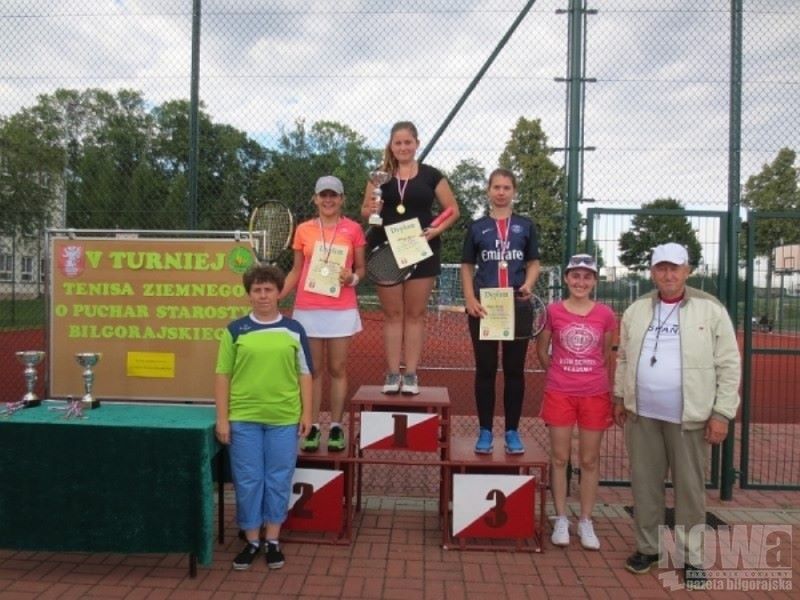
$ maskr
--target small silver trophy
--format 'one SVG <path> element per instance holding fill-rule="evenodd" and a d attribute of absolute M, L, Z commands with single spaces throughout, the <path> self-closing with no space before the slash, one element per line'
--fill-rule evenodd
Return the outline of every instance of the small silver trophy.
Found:
<path fill-rule="evenodd" d="M 92 395 L 92 389 L 94 381 L 94 373 L 92 369 L 99 361 L 102 355 L 99 353 L 75 353 L 76 362 L 85 369 L 82 374 L 84 382 L 85 393 L 81 399 L 81 403 L 84 409 L 93 409 L 100 407 L 100 401 Z"/>
<path fill-rule="evenodd" d="M 30 408 L 40 405 L 41 401 L 33 391 L 38 377 L 36 366 L 41 363 L 45 355 L 44 351 L 19 351 L 15 353 L 18 361 L 25 366 L 24 373 L 27 388 L 27 392 L 22 398 L 23 408 Z"/>
<path fill-rule="evenodd" d="M 369 225 L 382 226 L 383 221 L 380 215 L 382 207 L 382 195 L 381 186 L 390 180 L 391 176 L 388 172 L 378 169 L 370 172 L 370 180 L 374 187 L 372 194 L 375 201 L 377 202 L 378 206 L 377 210 L 369 216 L 368 223 Z"/>

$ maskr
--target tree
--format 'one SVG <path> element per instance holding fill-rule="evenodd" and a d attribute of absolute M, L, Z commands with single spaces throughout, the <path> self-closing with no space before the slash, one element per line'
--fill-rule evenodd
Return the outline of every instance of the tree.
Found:
<path fill-rule="evenodd" d="M 539 246 L 543 264 L 548 265 L 561 264 L 565 249 L 564 222 L 564 171 L 551 160 L 546 136 L 538 119 L 530 120 L 520 117 L 511 133 L 511 137 L 507 143 L 499 159 L 499 165 L 514 172 L 518 180 L 517 203 L 516 211 L 533 219 L 536 224 L 539 236 Z"/>
<path fill-rule="evenodd" d="M 462 210 L 462 216 L 468 219 L 476 218 L 484 214 L 488 204 L 487 197 L 487 178 L 486 169 L 473 159 L 467 159 L 459 162 L 448 175 L 448 180 Z"/>
<path fill-rule="evenodd" d="M 293 130 L 282 132 L 277 149 L 269 151 L 269 166 L 259 177 L 257 188 L 260 194 L 283 200 L 293 211 L 298 219 L 308 218 L 316 212 L 311 200 L 316 180 L 322 175 L 334 175 L 342 180 L 345 192 L 345 214 L 359 221 L 362 196 L 370 168 L 377 164 L 380 152 L 369 148 L 364 137 L 347 126 L 337 122 L 323 121 L 315 123 L 308 130 L 304 120 L 297 120 Z"/>
<path fill-rule="evenodd" d="M 458 204 L 460 212 L 459 220 L 442 236 L 442 262 L 456 264 L 461 262 L 464 234 L 470 221 L 484 214 L 487 203 L 487 182 L 485 169 L 474 159 L 467 159 L 459 162 L 447 176 L 448 181 Z"/>
<path fill-rule="evenodd" d="M 260 196 L 257 190 L 259 176 L 269 163 L 267 153 L 261 145 L 248 137 L 246 133 L 229 125 L 214 123 L 204 111 L 199 110 L 200 147 L 198 169 L 198 228 L 203 229 L 235 230 L 244 228 L 252 205 L 269 198 Z M 167 199 L 174 226 L 179 229 L 186 223 L 189 158 L 189 103 L 185 100 L 169 101 L 156 109 L 157 136 L 154 147 L 154 162 L 163 172 L 168 185 Z"/>
<path fill-rule="evenodd" d="M 701 257 L 702 249 L 695 232 L 686 216 L 679 214 L 672 215 L 650 214 L 643 212 L 633 217 L 631 228 L 619 237 L 620 263 L 635 271 L 643 271 L 649 268 L 650 255 L 653 247 L 668 242 L 683 244 L 688 250 L 690 265 L 697 266 Z M 644 211 L 652 209 L 665 209 L 683 212 L 685 209 L 679 201 L 671 198 L 663 198 L 641 205 Z"/>
<path fill-rule="evenodd" d="M 742 204 L 751 209 L 761 211 L 800 211 L 800 192 L 798 188 L 798 172 L 794 164 L 797 154 L 789 148 L 782 148 L 772 163 L 763 165 L 761 172 L 748 178 L 742 199 Z M 774 249 L 782 245 L 800 243 L 800 230 L 796 219 L 758 219 L 754 237 L 756 253 L 767 257 L 767 298 L 769 302 L 773 273 L 775 269 Z"/>
<path fill-rule="evenodd" d="M 8 118 L 0 120 L 0 214 L 4 215 L 0 222 L 0 233 L 7 235 L 31 235 L 50 225 L 56 225 L 55 215 L 58 201 L 63 190 L 62 177 L 64 154 L 54 138 L 53 131 L 45 129 L 29 111 L 25 110 Z"/>

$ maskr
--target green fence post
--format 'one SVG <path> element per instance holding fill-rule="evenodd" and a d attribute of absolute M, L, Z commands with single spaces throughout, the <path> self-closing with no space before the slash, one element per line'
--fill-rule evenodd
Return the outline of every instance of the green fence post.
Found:
<path fill-rule="evenodd" d="M 728 221 L 728 272 L 727 291 L 728 309 L 734 326 L 737 322 L 738 240 L 739 215 L 740 199 L 741 129 L 742 63 L 742 0 L 731 0 L 731 39 L 730 84 L 728 210 L 730 217 Z M 720 494 L 721 500 L 731 500 L 733 487 L 736 475 L 733 464 L 735 429 L 735 420 L 730 421 L 728 435 L 722 446 L 722 460 Z"/>

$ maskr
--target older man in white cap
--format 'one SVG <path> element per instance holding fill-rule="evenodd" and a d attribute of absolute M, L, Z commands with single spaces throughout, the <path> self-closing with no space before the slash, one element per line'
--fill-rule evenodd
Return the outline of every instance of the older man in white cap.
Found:
<path fill-rule="evenodd" d="M 676 543 L 685 550 L 684 579 L 687 588 L 703 588 L 706 584 L 702 535 L 689 535 L 693 527 L 705 524 L 705 469 L 708 464 L 709 444 L 719 444 L 727 437 L 729 421 L 734 418 L 739 404 L 740 356 L 734 329 L 726 309 L 715 297 L 686 285 L 691 269 L 686 248 L 678 243 L 667 243 L 653 248 L 650 273 L 656 289 L 635 301 L 623 314 L 614 389 L 616 423 L 625 427 L 625 439 L 631 466 L 636 552 L 627 559 L 625 568 L 634 573 L 646 573 L 659 559 L 659 528 L 664 525 L 665 497 L 665 479 L 669 470 L 674 488 Z"/>

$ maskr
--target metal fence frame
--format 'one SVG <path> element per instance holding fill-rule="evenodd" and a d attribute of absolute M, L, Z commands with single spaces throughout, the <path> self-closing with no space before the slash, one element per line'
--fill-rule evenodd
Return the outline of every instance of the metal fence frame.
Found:
<path fill-rule="evenodd" d="M 756 357 L 781 356 L 800 357 L 800 344 L 793 347 L 780 347 L 779 343 L 768 347 L 759 345 L 755 339 L 754 317 L 755 313 L 755 277 L 756 239 L 757 223 L 767 219 L 782 219 L 791 220 L 800 224 L 800 213 L 759 211 L 750 211 L 748 215 L 747 244 L 745 263 L 746 272 L 745 289 L 744 341 L 742 388 L 742 408 L 741 415 L 742 423 L 739 476 L 740 486 L 744 489 L 785 490 L 800 490 L 800 478 L 787 482 L 754 481 L 752 454 L 754 450 L 760 450 L 766 453 L 775 461 L 767 461 L 767 466 L 764 470 L 768 475 L 779 470 L 777 462 L 782 461 L 784 473 L 788 464 L 789 478 L 797 477 L 800 467 L 797 449 L 783 453 L 772 451 L 768 448 L 772 443 L 779 444 L 781 436 L 791 440 L 797 437 L 795 429 L 799 427 L 788 424 L 778 424 L 778 429 L 793 428 L 762 436 L 759 444 L 754 432 L 754 422 L 752 418 L 752 410 L 755 397 L 754 382 L 757 378 Z M 791 385 L 792 378 L 784 378 L 783 385 Z M 797 327 L 793 333 L 798 334 Z M 780 292 L 782 300 L 783 288 Z"/>

